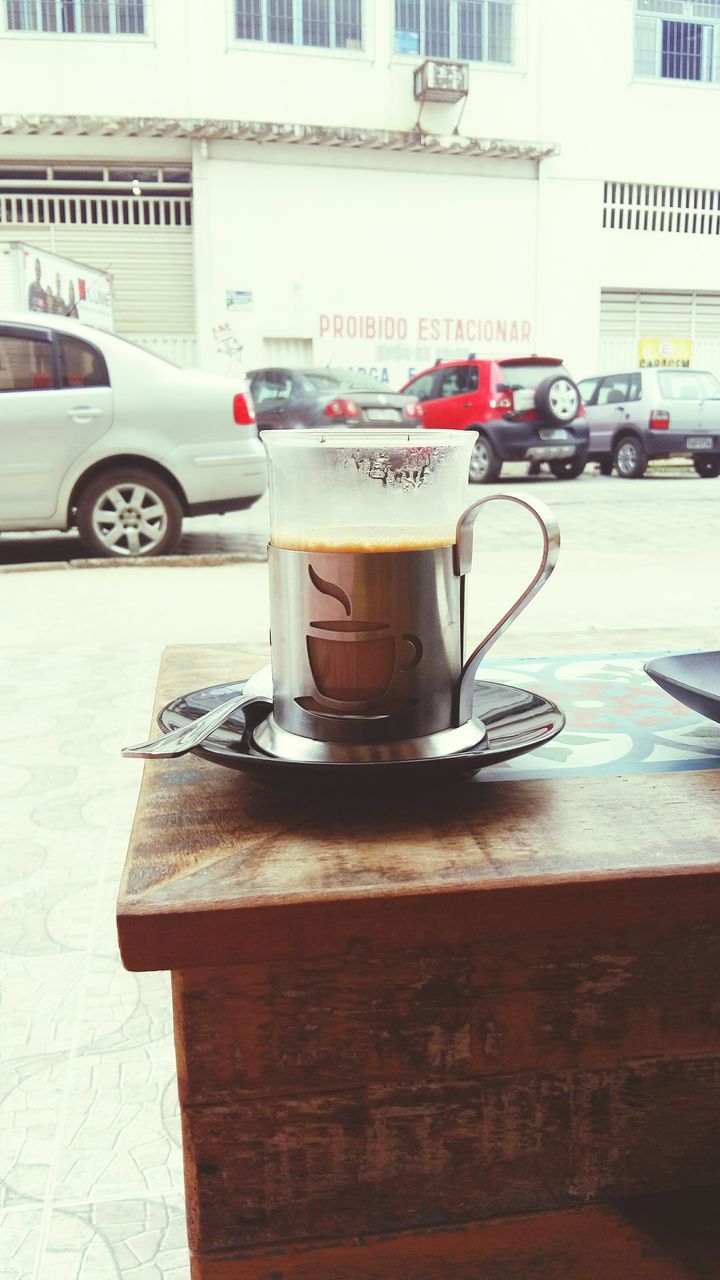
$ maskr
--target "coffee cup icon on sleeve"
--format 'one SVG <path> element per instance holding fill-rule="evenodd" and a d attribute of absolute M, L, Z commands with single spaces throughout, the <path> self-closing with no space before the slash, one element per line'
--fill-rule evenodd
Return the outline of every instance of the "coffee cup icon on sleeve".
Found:
<path fill-rule="evenodd" d="M 318 693 L 324 698 L 336 703 L 353 704 L 375 702 L 385 696 L 391 688 L 397 667 L 402 671 L 412 670 L 422 660 L 423 646 L 418 636 L 404 632 L 396 635 L 387 622 L 353 619 L 350 597 L 336 584 L 324 580 L 308 565 L 309 576 L 319 592 L 337 599 L 342 605 L 347 616 L 343 619 L 310 621 L 311 634 L 307 634 L 307 651 L 312 676 Z"/>

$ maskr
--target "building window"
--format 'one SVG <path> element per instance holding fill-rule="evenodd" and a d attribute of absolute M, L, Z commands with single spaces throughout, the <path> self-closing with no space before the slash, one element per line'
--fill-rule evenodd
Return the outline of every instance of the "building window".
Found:
<path fill-rule="evenodd" d="M 513 60 L 513 14 L 514 0 L 395 0 L 395 51 L 399 53 L 424 55 L 428 57 L 455 58 L 471 61 L 511 64 Z"/>
<path fill-rule="evenodd" d="M 635 29 L 635 73 L 640 76 L 689 82 L 720 82 L 720 0 L 636 0 Z"/>
<path fill-rule="evenodd" d="M 7 29 L 11 31 L 56 33 L 61 34 L 146 35 L 146 0 L 6 0 Z"/>
<path fill-rule="evenodd" d="M 362 49 L 362 0 L 235 0 L 235 34 L 237 39 L 298 46 L 341 49 Z"/>

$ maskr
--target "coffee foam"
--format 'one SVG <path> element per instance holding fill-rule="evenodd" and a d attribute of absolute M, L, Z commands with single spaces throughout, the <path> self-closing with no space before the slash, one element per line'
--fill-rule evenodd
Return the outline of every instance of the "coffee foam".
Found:
<path fill-rule="evenodd" d="M 275 548 L 308 552 L 343 553 L 383 553 L 435 549 L 453 545 L 455 531 L 439 525 L 430 526 L 365 529 L 357 527 L 330 527 L 319 530 L 304 531 L 276 529 L 271 532 L 270 542 Z"/>

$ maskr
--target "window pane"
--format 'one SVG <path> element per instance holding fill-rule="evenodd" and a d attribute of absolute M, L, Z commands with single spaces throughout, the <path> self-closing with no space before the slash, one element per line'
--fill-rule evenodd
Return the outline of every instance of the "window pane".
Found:
<path fill-rule="evenodd" d="M 110 29 L 109 12 L 109 0 L 81 0 L 80 8 L 81 30 L 86 33 L 108 33 Z"/>
<path fill-rule="evenodd" d="M 421 48 L 420 29 L 420 0 L 396 0 L 395 7 L 395 53 L 419 53 Z"/>
<path fill-rule="evenodd" d="M 460 394 L 463 385 L 464 379 L 462 375 L 463 371 L 459 366 L 445 371 L 441 374 L 438 383 L 437 398 L 447 398 Z"/>
<path fill-rule="evenodd" d="M 236 38 L 243 39 L 263 40 L 260 0 L 236 0 L 236 9 L 235 13 L 236 25 Z"/>
<path fill-rule="evenodd" d="M 109 385 L 107 368 L 104 358 L 95 348 L 78 339 L 61 336 L 58 343 L 60 359 L 60 382 L 62 387 L 93 387 Z"/>
<path fill-rule="evenodd" d="M 637 0 L 637 9 L 638 13 L 674 14 L 682 17 L 684 12 L 684 6 L 685 0 Z"/>
<path fill-rule="evenodd" d="M 337 48 L 362 48 L 361 8 L 362 0 L 335 0 L 335 43 Z"/>
<path fill-rule="evenodd" d="M 702 76 L 702 49 L 703 27 L 698 24 L 684 22 L 662 21 L 662 77 L 689 80 L 700 80 Z"/>
<path fill-rule="evenodd" d="M 628 398 L 628 375 L 617 375 L 604 379 L 600 388 L 597 401 L 598 405 L 615 404 L 619 404 L 625 402 Z"/>
<path fill-rule="evenodd" d="M 51 346 L 48 342 L 20 337 L 8 337 L 0 336 L 0 392 L 52 389 L 54 384 Z"/>
<path fill-rule="evenodd" d="M 423 52 L 430 57 L 450 57 L 450 45 L 449 41 L 450 29 L 449 0 L 426 0 L 425 19 L 425 35 Z"/>
<path fill-rule="evenodd" d="M 272 42 L 293 44 L 293 7 L 292 0 L 267 0 L 267 39 Z"/>
<path fill-rule="evenodd" d="M 642 76 L 656 76 L 658 72 L 658 54 L 657 50 L 659 35 L 660 21 L 655 18 L 637 16 L 635 22 L 635 73 Z"/>
<path fill-rule="evenodd" d="M 488 46 L 487 57 L 489 61 L 500 63 L 511 63 L 513 59 L 512 46 L 512 5 L 498 0 L 490 0 L 488 7 Z"/>
<path fill-rule="evenodd" d="M 34 0 L 8 0 L 7 7 L 7 24 L 9 30 L 38 30 L 38 7 Z"/>
<path fill-rule="evenodd" d="M 58 7 L 55 0 L 42 0 L 40 6 L 42 30 L 47 31 L 56 31 L 58 28 Z M 32 7 L 28 2 L 28 7 Z M 37 3 L 34 8 L 38 8 Z"/>
<path fill-rule="evenodd" d="M 411 381 L 405 388 L 405 393 L 415 397 L 422 401 L 430 399 L 434 378 L 434 373 L 429 373 L 421 376 Z"/>
<path fill-rule="evenodd" d="M 145 34 L 144 9 L 143 0 L 117 0 L 116 7 L 116 21 L 117 31 L 124 34 Z"/>
<path fill-rule="evenodd" d="M 462 59 L 482 61 L 482 19 L 483 5 L 482 0 L 459 0 L 458 9 L 458 43 L 457 56 Z"/>
<path fill-rule="evenodd" d="M 329 0 L 303 0 L 302 11 L 302 44 L 308 46 L 330 47 L 330 41 Z"/>

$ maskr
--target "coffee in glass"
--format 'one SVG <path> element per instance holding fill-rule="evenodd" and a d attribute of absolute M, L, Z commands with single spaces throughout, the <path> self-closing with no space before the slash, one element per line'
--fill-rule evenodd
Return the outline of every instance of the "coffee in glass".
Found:
<path fill-rule="evenodd" d="M 546 580 L 556 560 L 560 536 L 553 516 L 543 505 L 509 495 L 489 495 L 465 510 L 468 468 L 475 435 L 467 432 L 336 429 L 325 431 L 276 431 L 262 436 L 269 459 L 271 520 L 269 559 L 273 712 L 254 734 L 259 747 L 284 758 L 316 760 L 407 759 L 439 756 L 476 745 L 485 737 L 485 727 L 472 717 L 472 682 L 479 659 Z M 468 659 L 464 658 L 464 590 L 472 555 L 472 524 L 481 504 L 499 499 L 518 502 L 532 513 L 543 531 L 543 560 L 526 592 Z"/>

